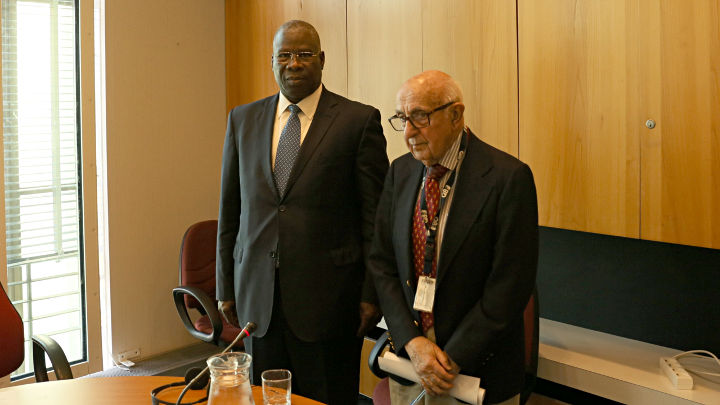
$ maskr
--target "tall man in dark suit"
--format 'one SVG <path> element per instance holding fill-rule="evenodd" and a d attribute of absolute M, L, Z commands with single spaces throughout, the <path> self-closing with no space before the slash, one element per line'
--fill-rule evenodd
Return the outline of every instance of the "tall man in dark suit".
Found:
<path fill-rule="evenodd" d="M 380 303 L 397 352 L 407 353 L 423 384 L 407 387 L 391 382 L 392 403 L 406 405 L 424 388 L 428 394 L 425 404 L 451 404 L 457 402 L 446 394 L 458 373 L 481 377 L 481 386 L 486 389 L 485 403 L 518 404 L 524 376 L 523 311 L 534 288 L 538 252 L 537 205 L 533 176 L 529 167 L 515 158 L 480 141 L 464 125 L 464 106 L 460 88 L 450 76 L 438 71 L 428 71 L 409 79 L 397 93 L 396 114 L 389 120 L 396 130 L 403 131 L 410 152 L 394 161 L 387 176 L 377 212 L 376 229 L 370 263 Z"/>
<path fill-rule="evenodd" d="M 388 164 L 379 111 L 330 92 L 320 84 L 325 58 L 317 31 L 305 21 L 290 21 L 282 25 L 274 37 L 272 67 L 281 93 L 233 109 L 229 116 L 223 155 L 217 255 L 217 296 L 222 313 L 233 323 L 255 322 L 259 329 L 245 345 L 253 357 L 253 381 L 260 384 L 260 372 L 272 368 L 286 368 L 292 371 L 293 392 L 331 404 L 347 405 L 357 402 L 361 337 L 380 318 L 372 280 L 365 272 L 374 226 L 375 210 Z"/>

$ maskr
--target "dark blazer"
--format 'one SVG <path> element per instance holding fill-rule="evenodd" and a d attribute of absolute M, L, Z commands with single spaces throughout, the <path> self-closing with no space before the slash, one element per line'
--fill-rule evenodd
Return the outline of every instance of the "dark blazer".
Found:
<path fill-rule="evenodd" d="M 538 252 L 537 202 L 533 177 L 529 167 L 515 158 L 481 141 L 471 134 L 468 142 L 467 151 L 460 167 L 443 237 L 438 266 L 436 292 L 434 303 L 434 324 L 437 342 L 461 368 L 461 373 L 481 377 L 481 386 L 486 387 L 486 403 L 500 402 L 520 392 L 524 377 L 523 312 L 535 284 Z M 370 260 L 379 300 L 396 349 L 401 350 L 412 338 L 422 335 L 419 314 L 412 309 L 416 287 L 411 250 L 411 221 L 423 173 L 423 164 L 407 154 L 394 161 L 387 176 L 377 213 L 375 239 Z"/>
<path fill-rule="evenodd" d="M 297 337 L 306 341 L 317 341 L 355 333 L 359 324 L 359 301 L 377 302 L 371 278 L 365 276 L 365 262 L 371 243 L 376 206 L 388 164 L 385 142 L 378 109 L 346 99 L 323 88 L 316 112 L 291 173 L 285 196 L 281 199 L 275 186 L 271 161 L 271 145 L 278 95 L 234 108 L 229 116 L 223 155 L 217 260 L 216 295 L 219 300 L 236 300 L 239 322 L 253 321 L 259 326 L 255 336 L 261 337 L 267 332 L 273 305 L 274 284 L 278 281 L 283 310 L 288 324 Z M 275 277 L 276 260 L 279 260 L 279 281 Z"/>

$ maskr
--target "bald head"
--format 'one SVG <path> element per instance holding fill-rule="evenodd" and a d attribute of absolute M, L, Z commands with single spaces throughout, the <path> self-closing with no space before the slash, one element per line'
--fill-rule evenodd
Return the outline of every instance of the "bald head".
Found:
<path fill-rule="evenodd" d="M 316 49 L 312 50 L 316 52 L 321 50 L 320 37 L 314 26 L 305 21 L 299 20 L 290 20 L 281 25 L 275 33 L 273 41 L 273 49 L 276 50 L 282 42 L 283 37 L 286 32 L 297 31 L 304 32 L 310 42 Z"/>
<path fill-rule="evenodd" d="M 397 96 L 399 101 L 401 97 L 406 97 L 411 94 L 422 99 L 427 102 L 432 103 L 444 104 L 452 101 L 459 102 L 463 102 L 463 96 L 459 85 L 450 75 L 438 70 L 429 70 L 412 77 L 404 83 L 398 92 Z"/>
<path fill-rule="evenodd" d="M 428 167 L 440 161 L 460 134 L 464 126 L 464 111 L 465 107 L 462 101 L 462 93 L 458 84 L 446 73 L 434 70 L 421 73 L 407 80 L 398 91 L 396 99 L 396 116 L 405 121 L 404 130 L 404 135 L 407 147 L 416 159 L 422 162 Z"/>

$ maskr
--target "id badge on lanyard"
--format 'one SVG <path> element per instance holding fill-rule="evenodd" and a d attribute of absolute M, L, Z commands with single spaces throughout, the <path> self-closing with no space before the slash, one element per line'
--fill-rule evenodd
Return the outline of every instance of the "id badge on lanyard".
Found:
<path fill-rule="evenodd" d="M 439 222 L 439 217 L 448 195 L 454 184 L 455 176 L 455 171 L 453 170 L 447 183 L 442 190 L 439 206 L 434 218 L 431 219 L 427 217 L 427 210 L 424 184 L 421 194 L 421 207 L 424 214 L 424 222 L 427 230 L 425 252 L 424 260 L 425 264 L 423 274 L 419 277 L 413 307 L 414 310 L 431 313 L 433 308 L 436 285 L 436 278 L 431 277 L 432 262 L 435 258 L 435 239 Z M 463 139 L 461 142 L 458 159 L 461 159 L 464 154 L 465 146 L 466 134 L 463 134 Z"/>
<path fill-rule="evenodd" d="M 413 308 L 418 311 L 427 312 L 432 312 L 434 301 L 436 279 L 428 276 L 423 275 L 419 277 Z"/>

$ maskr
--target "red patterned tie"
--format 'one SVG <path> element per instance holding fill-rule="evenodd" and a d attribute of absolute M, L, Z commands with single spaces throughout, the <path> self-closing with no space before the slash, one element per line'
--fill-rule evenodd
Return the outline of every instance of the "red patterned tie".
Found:
<path fill-rule="evenodd" d="M 424 265 L 424 255 L 426 239 L 426 230 L 422 215 L 421 216 L 420 198 L 417 199 L 413 221 L 412 241 L 413 245 L 413 254 L 416 282 L 423 273 Z M 439 164 L 434 164 L 428 171 L 425 187 L 426 201 L 429 221 L 432 222 L 437 210 L 440 198 L 439 179 L 449 170 Z M 420 312 L 422 324 L 423 332 L 427 332 L 427 330 L 433 326 L 434 319 L 432 313 Z M 437 254 L 433 259 L 430 277 L 436 278 L 437 266 Z M 439 249 L 438 245 L 435 249 Z"/>

